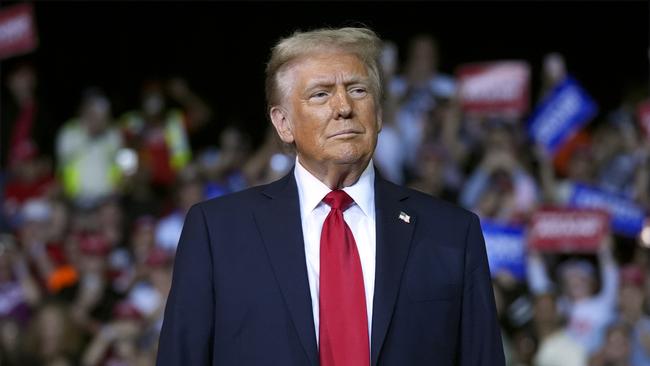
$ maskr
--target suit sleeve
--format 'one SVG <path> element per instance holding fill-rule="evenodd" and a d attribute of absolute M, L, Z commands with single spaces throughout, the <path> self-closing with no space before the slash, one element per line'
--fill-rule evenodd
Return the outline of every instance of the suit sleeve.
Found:
<path fill-rule="evenodd" d="M 210 365 L 212 361 L 212 347 L 214 315 L 213 267 L 212 256 L 205 217 L 203 211 L 200 206 L 195 205 L 189 211 L 186 217 L 175 258 L 172 283 L 170 293 L 167 300 L 159 343 L 156 366 L 183 366 L 188 365 L 199 366 Z"/>
<path fill-rule="evenodd" d="M 463 292 L 459 351 L 458 358 L 460 366 L 475 366 L 479 365 L 492 366 L 501 366 L 505 364 L 500 328 L 497 320 L 496 309 L 484 241 L 478 217 L 472 214 L 466 239 L 465 270 Z"/>

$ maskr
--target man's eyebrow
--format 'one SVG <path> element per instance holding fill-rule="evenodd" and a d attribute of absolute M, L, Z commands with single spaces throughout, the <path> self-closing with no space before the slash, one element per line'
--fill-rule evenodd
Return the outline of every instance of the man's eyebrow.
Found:
<path fill-rule="evenodd" d="M 336 79 L 329 77 L 320 78 L 314 79 L 307 83 L 305 90 L 310 90 L 319 87 L 330 87 L 336 84 Z M 368 83 L 369 79 L 370 78 L 362 76 L 356 75 L 351 75 L 353 76 L 347 77 L 343 80 L 343 84 L 347 85 L 359 83 Z"/>

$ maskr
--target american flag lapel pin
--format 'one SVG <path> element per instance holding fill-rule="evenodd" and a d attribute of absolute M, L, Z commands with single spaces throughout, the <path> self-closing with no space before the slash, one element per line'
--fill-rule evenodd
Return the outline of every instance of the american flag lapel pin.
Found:
<path fill-rule="evenodd" d="M 409 222 L 410 224 L 410 216 L 404 212 L 402 211 L 400 211 L 399 216 L 398 218 L 408 224 Z"/>

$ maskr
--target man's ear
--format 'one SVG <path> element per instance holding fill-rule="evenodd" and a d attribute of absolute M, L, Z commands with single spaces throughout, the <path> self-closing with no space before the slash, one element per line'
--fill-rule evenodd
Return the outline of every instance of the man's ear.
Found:
<path fill-rule="evenodd" d="M 380 105 L 380 107 L 378 107 L 376 116 L 377 122 L 377 132 L 381 132 L 383 124 L 383 110 Z"/>
<path fill-rule="evenodd" d="M 291 144 L 294 142 L 294 137 L 292 132 L 292 128 L 291 124 L 287 110 L 280 106 L 275 106 L 270 109 L 269 113 L 271 120 L 280 138 L 284 143 Z"/>

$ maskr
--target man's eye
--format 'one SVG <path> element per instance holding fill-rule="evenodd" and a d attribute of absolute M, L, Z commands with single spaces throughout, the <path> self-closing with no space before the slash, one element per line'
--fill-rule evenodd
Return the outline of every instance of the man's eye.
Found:
<path fill-rule="evenodd" d="M 314 98 L 321 99 L 326 97 L 327 95 L 327 93 L 323 91 L 319 92 L 317 92 L 312 94 L 310 98 Z"/>
<path fill-rule="evenodd" d="M 367 92 L 366 88 L 359 87 L 355 87 L 350 90 L 350 93 L 355 96 L 363 96 L 367 94 Z"/>

